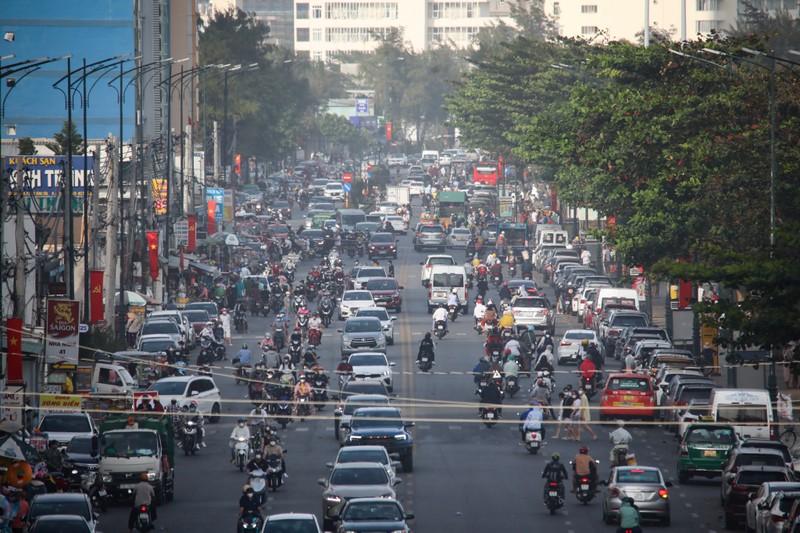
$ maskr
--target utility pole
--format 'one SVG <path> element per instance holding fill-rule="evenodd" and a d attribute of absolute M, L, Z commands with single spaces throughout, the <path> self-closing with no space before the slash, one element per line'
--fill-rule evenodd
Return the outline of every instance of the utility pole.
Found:
<path fill-rule="evenodd" d="M 218 121 L 213 121 L 213 149 L 214 171 L 214 178 L 218 184 L 221 183 L 222 173 L 222 167 L 220 158 L 221 154 L 220 133 Z"/>
<path fill-rule="evenodd" d="M 19 196 L 14 195 L 15 215 L 16 220 L 15 229 L 15 240 L 16 256 L 14 290 L 13 313 L 13 318 L 24 318 L 26 303 L 26 269 L 25 220 L 25 212 L 22 206 L 22 194 L 24 182 L 24 178 L 20 175 L 25 170 L 17 170 L 17 181 Z"/>
<path fill-rule="evenodd" d="M 111 159 L 110 173 L 107 182 L 107 191 L 106 238 L 105 264 L 104 275 L 104 286 L 106 290 L 106 301 L 104 318 L 106 325 L 114 330 L 116 326 L 115 316 L 116 304 L 115 291 L 116 281 L 117 257 L 118 251 L 117 244 L 119 217 L 118 191 L 121 183 L 119 153 L 115 144 L 122 141 L 111 136 L 107 145 L 108 155 Z M 124 301 L 124 295 L 120 293 L 120 302 Z"/>
<path fill-rule="evenodd" d="M 184 215 L 195 215 L 194 188 L 194 167 L 193 144 L 193 125 L 185 125 L 185 147 L 184 152 L 188 157 L 188 165 L 185 172 L 184 184 L 185 190 L 183 195 L 184 201 Z"/>

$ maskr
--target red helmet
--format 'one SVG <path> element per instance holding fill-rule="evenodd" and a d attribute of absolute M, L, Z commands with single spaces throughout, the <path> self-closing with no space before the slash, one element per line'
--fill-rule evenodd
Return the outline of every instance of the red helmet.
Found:
<path fill-rule="evenodd" d="M 505 355 L 510 355 L 512 353 L 510 349 L 506 349 L 505 351 Z"/>
<path fill-rule="evenodd" d="M 579 451 L 582 454 L 588 454 L 589 448 L 586 446 L 582 446 Z"/>

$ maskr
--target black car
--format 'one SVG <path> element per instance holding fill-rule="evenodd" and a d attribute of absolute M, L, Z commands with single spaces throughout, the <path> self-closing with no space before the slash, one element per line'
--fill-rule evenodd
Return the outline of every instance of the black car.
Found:
<path fill-rule="evenodd" d="M 349 423 L 344 423 L 340 426 L 348 432 L 344 440 L 345 445 L 379 445 L 384 446 L 389 454 L 398 454 L 404 472 L 413 472 L 413 437 L 406 429 L 414 426 L 414 422 L 404 422 L 399 409 L 392 407 L 363 407 L 355 410 Z"/>
<path fill-rule="evenodd" d="M 311 251 L 316 255 L 325 255 L 331 247 L 332 239 L 330 243 L 326 240 L 325 233 L 320 229 L 304 229 L 300 235 L 303 238 L 308 240 Z"/>
<path fill-rule="evenodd" d="M 64 470 L 69 474 L 71 470 L 77 470 L 77 474 L 90 470 L 98 469 L 98 458 L 96 453 L 93 453 L 93 437 L 85 436 L 76 436 L 71 439 L 64 452 L 63 461 Z"/>
<path fill-rule="evenodd" d="M 386 498 L 356 498 L 348 501 L 339 516 L 338 533 L 353 532 L 410 532 L 406 522 L 414 518 L 414 514 L 406 514 L 401 504 L 397 500 Z"/>
<path fill-rule="evenodd" d="M 390 257 L 397 259 L 398 255 L 397 250 L 397 241 L 392 233 L 375 233 L 371 235 L 368 245 L 368 254 L 370 259 L 380 256 L 381 257 Z"/>

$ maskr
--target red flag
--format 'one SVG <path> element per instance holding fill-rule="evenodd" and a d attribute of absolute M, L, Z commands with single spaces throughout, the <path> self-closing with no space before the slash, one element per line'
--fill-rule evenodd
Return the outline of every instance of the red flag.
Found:
<path fill-rule="evenodd" d="M 684 309 L 689 306 L 690 306 L 694 297 L 694 287 L 691 281 L 679 280 L 679 284 L 678 309 Z"/>
<path fill-rule="evenodd" d="M 196 237 L 197 223 L 195 215 L 188 215 L 188 241 L 186 249 L 190 253 L 195 251 L 196 245 Z"/>
<path fill-rule="evenodd" d="M 152 280 L 157 280 L 159 276 L 159 261 L 158 238 L 158 232 L 146 232 L 149 253 L 150 273 Z"/>
<path fill-rule="evenodd" d="M 23 323 L 22 319 L 16 318 L 9 318 L 6 322 L 7 344 L 7 381 L 10 383 L 22 382 L 22 329 Z"/>
<path fill-rule="evenodd" d="M 207 231 L 209 237 L 215 233 L 216 233 L 215 221 L 216 203 L 218 203 L 214 200 L 208 200 L 207 212 L 208 224 Z"/>
<path fill-rule="evenodd" d="M 90 323 L 98 323 L 104 319 L 104 297 L 103 299 L 104 285 L 103 280 L 104 272 L 93 270 L 90 274 Z"/>

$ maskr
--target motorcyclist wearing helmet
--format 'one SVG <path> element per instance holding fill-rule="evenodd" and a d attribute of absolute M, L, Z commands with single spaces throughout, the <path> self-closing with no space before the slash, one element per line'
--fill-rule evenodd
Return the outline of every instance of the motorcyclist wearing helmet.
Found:
<path fill-rule="evenodd" d="M 238 520 L 240 523 L 243 518 L 250 518 L 256 515 L 259 519 L 259 524 L 264 521 L 262 520 L 264 510 L 260 503 L 260 499 L 255 497 L 255 492 L 253 488 L 247 485 L 239 502 L 239 513 Z"/>
<path fill-rule="evenodd" d="M 554 342 L 551 335 L 548 330 L 540 339 L 537 345 L 537 353 L 539 354 L 543 353 L 548 346 L 550 347 L 552 352 L 554 348 Z"/>
<path fill-rule="evenodd" d="M 569 479 L 567 471 L 563 464 L 560 461 L 560 455 L 557 453 L 552 453 L 551 460 L 546 466 L 542 474 L 542 478 L 546 480 L 543 497 L 545 505 L 547 504 L 548 496 L 549 482 L 554 482 L 558 483 L 558 487 L 559 497 L 563 499 L 564 495 L 564 487 L 563 482 Z"/>
<path fill-rule="evenodd" d="M 482 356 L 479 361 L 472 370 L 473 376 L 473 382 L 478 386 L 484 373 L 486 373 L 491 367 L 490 363 L 487 360 L 487 358 Z"/>
<path fill-rule="evenodd" d="M 487 407 L 495 407 L 498 419 L 502 417 L 502 410 L 499 406 L 502 402 L 504 394 L 501 387 L 502 379 L 500 372 L 495 371 L 484 387 L 478 389 L 476 392 L 480 397 L 479 416 L 481 416 Z"/>
<path fill-rule="evenodd" d="M 274 437 L 270 437 L 264 444 L 262 450 L 263 456 L 267 461 L 272 456 L 276 456 L 280 458 L 281 462 L 281 473 L 283 477 L 288 478 L 288 474 L 286 472 L 285 459 L 284 450 Z"/>
<path fill-rule="evenodd" d="M 290 375 L 294 375 L 296 368 L 289 355 L 290 354 L 284 354 L 281 363 L 278 368 L 278 373 L 285 375 L 289 374 Z"/>
<path fill-rule="evenodd" d="M 298 381 L 294 388 L 293 398 L 295 402 L 295 413 L 299 415 L 299 406 L 300 398 L 303 397 L 310 398 L 311 391 L 311 387 L 307 380 L 306 376 L 302 373 L 299 377 Z"/>
<path fill-rule="evenodd" d="M 554 372 L 553 359 L 553 355 L 550 347 L 548 346 L 539 356 L 535 366 L 534 367 L 534 371 L 538 372 L 543 371 L 547 371 L 552 374 Z"/>
<path fill-rule="evenodd" d="M 263 453 L 261 449 L 255 450 L 253 458 L 247 464 L 246 468 L 248 472 L 252 472 L 256 470 L 260 470 L 264 471 L 266 468 L 266 463 L 263 457 Z"/>
<path fill-rule="evenodd" d="M 632 435 L 624 428 L 625 424 L 624 420 L 617 420 L 618 427 L 609 434 L 609 439 L 612 444 L 612 449 L 610 453 L 610 460 L 612 465 L 616 459 L 616 450 L 621 447 L 628 447 L 633 439 Z"/>
<path fill-rule="evenodd" d="M 243 437 L 245 438 L 247 443 L 250 443 L 251 435 L 249 429 L 247 426 L 247 419 L 241 416 L 237 421 L 237 425 L 233 429 L 229 438 L 229 446 L 231 450 L 231 463 L 235 463 L 234 445 L 238 438 Z"/>
<path fill-rule="evenodd" d="M 518 356 L 516 356 L 507 349 L 506 350 L 506 361 L 503 366 L 503 373 L 507 379 L 511 377 L 517 378 L 519 374 L 519 366 L 516 360 Z"/>
<path fill-rule="evenodd" d="M 237 369 L 243 367 L 251 365 L 251 352 L 249 349 L 247 344 L 243 344 L 241 349 L 237 353 L 234 359 L 234 365 Z"/>
<path fill-rule="evenodd" d="M 455 305 L 458 312 L 462 304 L 459 297 L 457 288 L 452 288 L 450 295 L 448 296 L 447 307 Z"/>
<path fill-rule="evenodd" d="M 598 478 L 598 474 L 595 461 L 589 454 L 589 448 L 586 446 L 581 446 L 578 453 L 573 460 L 573 492 L 577 492 L 579 487 L 579 481 L 581 477 L 590 477 L 590 491 L 595 493 Z"/>
<path fill-rule="evenodd" d="M 626 531 L 630 531 L 633 533 L 642 533 L 642 530 L 640 526 L 640 515 L 633 499 L 629 496 L 626 496 L 621 499 L 621 503 L 619 513 L 620 524 L 617 530 L 617 533 L 623 533 Z"/>
<path fill-rule="evenodd" d="M 531 407 L 525 411 L 520 416 L 521 423 L 520 428 L 522 442 L 525 442 L 525 433 L 535 431 L 540 433 L 542 440 L 544 440 L 546 429 L 543 424 L 544 414 L 541 403 L 537 401 L 531 401 L 530 403 Z"/>
<path fill-rule="evenodd" d="M 512 297 L 511 291 L 508 286 L 508 282 L 503 282 L 503 283 L 498 293 L 501 300 L 508 300 L 510 301 Z"/>
<path fill-rule="evenodd" d="M 274 351 L 275 347 L 272 337 L 271 332 L 267 331 L 265 334 L 260 344 L 260 348 L 263 350 Z"/>
<path fill-rule="evenodd" d="M 194 399 L 188 404 L 188 410 L 185 414 L 185 420 L 183 426 L 184 428 L 187 422 L 191 421 L 196 424 L 198 429 L 197 446 L 200 447 L 206 447 L 206 443 L 204 441 L 205 434 L 203 414 L 199 411 L 198 404 Z"/>
<path fill-rule="evenodd" d="M 476 300 L 475 305 L 473 309 L 473 316 L 475 323 L 474 325 L 475 329 L 478 329 L 478 325 L 483 318 L 487 307 L 483 303 L 482 298 L 478 297 Z"/>
<path fill-rule="evenodd" d="M 505 344 L 504 348 L 504 352 L 507 355 L 512 355 L 518 358 L 521 354 L 521 345 L 516 336 L 512 333 L 511 338 Z"/>
<path fill-rule="evenodd" d="M 546 381 L 541 378 L 536 380 L 535 386 L 532 391 L 531 398 L 532 401 L 535 401 L 545 405 L 550 405 L 550 396 L 551 392 L 547 385 Z"/>
<path fill-rule="evenodd" d="M 251 431 L 252 436 L 256 431 L 263 432 L 268 423 L 268 413 L 266 405 L 262 404 L 253 408 L 250 412 L 247 419 L 247 423 Z"/>
<path fill-rule="evenodd" d="M 514 327 L 515 321 L 514 316 L 510 308 L 506 308 L 502 316 L 499 321 L 498 326 L 501 330 L 506 329 L 510 329 Z"/>
<path fill-rule="evenodd" d="M 433 312 L 432 319 L 432 331 L 435 331 L 436 326 L 437 322 L 444 322 L 445 331 L 449 333 L 448 322 L 448 313 L 446 308 L 444 304 L 439 304 L 439 307 Z"/>
<path fill-rule="evenodd" d="M 488 334 L 485 345 L 486 349 L 486 355 L 491 357 L 493 351 L 498 350 L 502 351 L 503 347 L 503 343 L 502 338 L 499 331 L 497 327 L 493 327 Z"/>
<path fill-rule="evenodd" d="M 432 340 L 430 332 L 426 332 L 424 338 L 420 343 L 417 358 L 417 362 L 420 363 L 423 356 L 427 356 L 432 364 L 435 364 L 435 351 L 436 345 L 434 341 Z"/>
<path fill-rule="evenodd" d="M 589 357 L 593 362 L 597 370 L 601 370 L 603 365 L 603 359 L 602 355 L 599 350 L 596 342 L 590 341 L 586 352 Z"/>
<path fill-rule="evenodd" d="M 152 521 L 156 521 L 156 509 L 153 503 L 155 499 L 155 492 L 152 486 L 148 481 L 148 476 L 146 472 L 140 473 L 140 481 L 133 487 L 134 499 L 133 506 L 129 515 L 128 523 L 129 529 L 129 533 L 133 533 L 134 526 L 142 505 L 148 508 Z"/>

